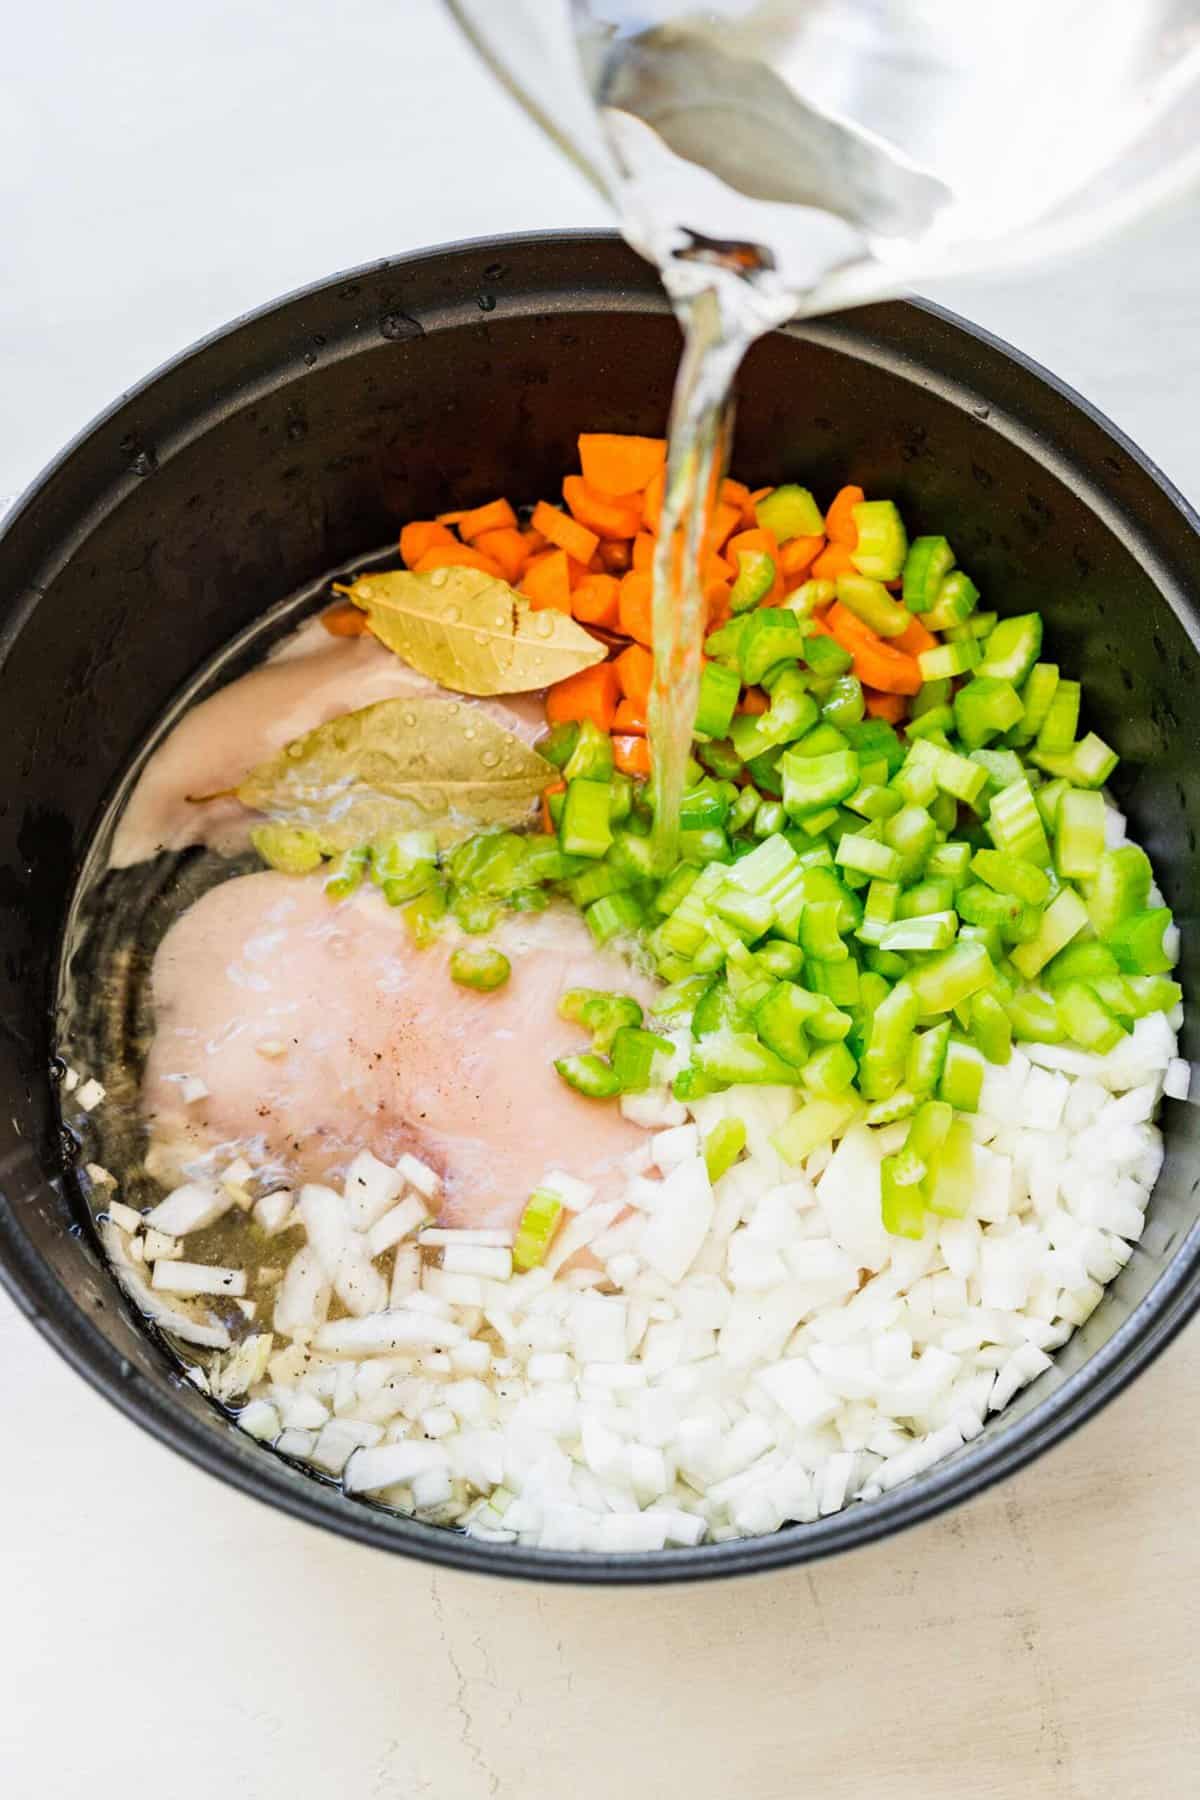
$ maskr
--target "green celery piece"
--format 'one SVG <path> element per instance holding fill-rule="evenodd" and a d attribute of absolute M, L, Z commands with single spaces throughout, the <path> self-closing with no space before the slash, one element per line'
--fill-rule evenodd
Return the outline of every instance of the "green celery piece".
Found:
<path fill-rule="evenodd" d="M 881 757 L 887 766 L 886 778 L 890 780 L 905 761 L 906 752 L 894 728 L 885 720 L 869 718 L 846 728 L 846 738 L 864 764 Z"/>
<path fill-rule="evenodd" d="M 802 658 L 814 676 L 823 679 L 832 679 L 844 675 L 850 670 L 853 660 L 851 653 L 846 650 L 833 638 L 824 634 L 812 633 L 806 637 Z"/>
<path fill-rule="evenodd" d="M 612 775 L 614 767 L 612 741 L 608 733 L 601 731 L 591 719 L 584 719 L 576 744 L 563 769 L 563 774 L 568 783 L 578 779 L 607 783 Z"/>
<path fill-rule="evenodd" d="M 853 750 L 838 750 L 822 755 L 803 754 L 795 746 L 783 755 L 780 765 L 783 781 L 782 801 L 790 818 L 799 819 L 821 812 L 854 792 L 859 784 L 859 758 Z"/>
<path fill-rule="evenodd" d="M 777 542 L 782 545 L 796 537 L 824 536 L 824 518 L 810 490 L 790 482 L 774 489 L 755 505 L 755 517 L 760 527 L 773 533 Z"/>
<path fill-rule="evenodd" d="M 1023 706 L 1015 687 L 1010 681 L 978 672 L 958 691 L 953 704 L 954 717 L 959 736 L 967 750 L 978 749 L 1019 722 L 1023 714 Z"/>
<path fill-rule="evenodd" d="M 834 854 L 835 864 L 864 873 L 869 877 L 889 881 L 897 881 L 904 866 L 904 859 L 898 851 L 861 833 L 847 832 L 841 836 Z"/>
<path fill-rule="evenodd" d="M 737 673 L 714 661 L 707 661 L 702 672 L 694 730 L 710 739 L 724 739 L 729 732 L 740 693 L 740 682 Z"/>
<path fill-rule="evenodd" d="M 865 697 L 861 682 L 854 675 L 846 674 L 835 679 L 821 704 L 821 717 L 841 729 L 862 721 L 865 709 Z"/>
<path fill-rule="evenodd" d="M 660 992 L 650 1010 L 655 1017 L 672 1021 L 690 1019 L 696 1005 L 709 985 L 709 978 L 703 976 L 685 975 Z"/>
<path fill-rule="evenodd" d="M 747 1022 L 724 977 L 713 978 L 694 1006 L 690 1030 L 694 1041 L 699 1042 L 705 1037 L 727 1030 L 744 1028 Z"/>
<path fill-rule="evenodd" d="M 1058 807 L 1055 830 L 1054 860 L 1057 873 L 1064 878 L 1089 878 L 1096 875 L 1105 846 L 1105 828 L 1106 804 L 1102 795 L 1096 791 L 1071 788 L 1064 793 Z"/>
<path fill-rule="evenodd" d="M 860 619 L 880 637 L 891 638 L 902 635 L 909 625 L 909 615 L 905 607 L 895 600 L 881 581 L 860 574 L 839 576 L 837 580 L 837 601 Z"/>
<path fill-rule="evenodd" d="M 955 912 L 947 910 L 900 919 L 885 928 L 880 941 L 880 949 L 892 952 L 931 952 L 946 949 L 955 939 L 959 921 Z"/>
<path fill-rule="evenodd" d="M 1052 777 L 1065 779 L 1077 788 L 1098 789 L 1104 786 L 1115 770 L 1119 759 L 1116 752 L 1094 733 L 1089 732 L 1084 739 L 1072 745 L 1066 752 L 1054 753 L 1036 749 L 1031 759 L 1037 766 Z"/>
<path fill-rule="evenodd" d="M 579 739 L 580 723 L 573 720 L 556 723 L 534 745 L 538 753 L 560 770 L 565 767 Z"/>
<path fill-rule="evenodd" d="M 1088 923 L 1088 913 L 1083 901 L 1074 889 L 1064 888 L 1050 903 L 1041 917 L 1037 933 L 1030 941 L 1015 945 L 1011 952 L 1011 960 L 1025 979 L 1032 982 L 1047 963 L 1063 949 Z"/>
<path fill-rule="evenodd" d="M 745 685 L 757 685 L 771 668 L 782 661 L 794 660 L 803 652 L 804 638 L 795 615 L 783 608 L 767 608 L 747 613 L 738 651 L 740 674 Z"/>
<path fill-rule="evenodd" d="M 1131 994 L 1135 1010 L 1133 1017 L 1146 1016 L 1157 1011 L 1170 1012 L 1182 1002 L 1182 990 L 1178 984 L 1161 976 L 1130 976 L 1125 977 L 1125 986 Z"/>
<path fill-rule="evenodd" d="M 1165 907 L 1143 909 L 1129 915 L 1107 933 L 1104 940 L 1113 953 L 1122 971 L 1133 975 L 1150 976 L 1168 973 L 1174 965 L 1174 959 L 1164 946 L 1164 935 L 1173 922 L 1170 910 Z"/>
<path fill-rule="evenodd" d="M 351 896 L 361 884 L 369 862 L 369 849 L 364 845 L 344 852 L 330 864 L 324 882 L 325 893 L 334 902 Z"/>
<path fill-rule="evenodd" d="M 929 1175 L 935 1168 L 949 1134 L 953 1119 L 953 1108 L 947 1103 L 938 1099 L 921 1102 L 912 1118 L 905 1141 L 904 1150 L 920 1161 L 927 1173 L 922 1182 L 923 1195 L 928 1193 L 927 1181 Z"/>
<path fill-rule="evenodd" d="M 932 774 L 936 785 L 939 789 L 968 804 L 974 804 L 987 782 L 987 770 L 981 764 L 926 739 L 920 739 L 909 747 L 905 768 L 927 768 Z"/>
<path fill-rule="evenodd" d="M 695 745 L 697 757 L 709 772 L 720 780 L 737 780 L 742 771 L 742 760 L 728 742 L 717 740 Z"/>
<path fill-rule="evenodd" d="M 916 1240 L 923 1236 L 925 1228 L 925 1191 L 926 1165 L 914 1152 L 907 1148 L 884 1157 L 880 1169 L 881 1217 L 884 1228 L 890 1235 Z"/>
<path fill-rule="evenodd" d="M 844 1099 L 817 1098 L 801 1105 L 769 1140 L 785 1161 L 793 1165 L 801 1163 L 816 1150 L 843 1135 L 859 1114 L 859 1104 L 851 1096 Z"/>
<path fill-rule="evenodd" d="M 1097 996 L 1093 989 L 1081 983 L 1070 983 L 1057 991 L 1056 1003 L 1059 1019 L 1065 1036 L 1085 1049 L 1100 1055 L 1106 1054 L 1116 1046 L 1125 1034 L 1125 1028 Z"/>
<path fill-rule="evenodd" d="M 1099 937 L 1104 938 L 1124 919 L 1147 907 L 1153 876 L 1150 860 L 1139 846 L 1125 844 L 1101 853 L 1094 879 L 1087 895 L 1088 914 L 1093 928 Z"/>
<path fill-rule="evenodd" d="M 924 622 L 929 629 L 936 632 L 951 629 L 965 621 L 976 610 L 980 591 L 962 570 L 953 570 L 944 577 L 938 590 L 936 601 L 925 617 Z"/>
<path fill-rule="evenodd" d="M 1036 740 L 1038 751 L 1051 754 L 1067 752 L 1073 745 L 1078 724 L 1082 693 L 1081 684 L 1075 681 L 1059 679 Z"/>
<path fill-rule="evenodd" d="M 797 1084 L 800 1080 L 799 1070 L 774 1052 L 757 1037 L 747 1032 L 723 1031 L 703 1038 L 693 1051 L 693 1065 L 709 1078 L 732 1084 L 773 1085 Z"/>
<path fill-rule="evenodd" d="M 758 605 L 771 593 L 776 577 L 776 562 L 770 554 L 761 550 L 738 550 L 737 555 L 738 570 L 730 593 L 729 604 L 734 615 L 744 614 Z"/>
<path fill-rule="evenodd" d="M 915 1033 L 909 1045 L 905 1084 L 913 1095 L 926 1095 L 932 1093 L 939 1081 L 951 1032 L 950 1020 L 944 1020 L 921 1032 Z"/>
<path fill-rule="evenodd" d="M 923 682 L 962 675 L 979 665 L 981 658 L 977 643 L 973 638 L 957 642 L 945 641 L 919 654 L 918 663 Z"/>
<path fill-rule="evenodd" d="M 1038 612 L 1001 619 L 988 638 L 984 655 L 978 671 L 981 676 L 995 677 L 1018 686 L 1023 683 L 1036 662 L 1041 649 L 1043 633 L 1043 622 Z"/>
<path fill-rule="evenodd" d="M 851 559 L 860 574 L 884 582 L 897 579 L 901 574 L 908 551 L 907 535 L 898 510 L 892 501 L 862 501 L 851 508 L 858 534 L 856 546 L 851 552 Z"/>
<path fill-rule="evenodd" d="M 454 983 L 482 992 L 491 992 L 504 985 L 511 975 L 511 963 L 503 953 L 493 948 L 479 948 L 459 947 L 452 952 L 449 963 L 449 973 Z"/>
<path fill-rule="evenodd" d="M 973 1139 L 967 1120 L 955 1117 L 951 1123 L 926 1184 L 926 1201 L 929 1211 L 941 1217 L 965 1218 L 969 1212 L 975 1189 L 975 1168 Z"/>
<path fill-rule="evenodd" d="M 971 861 L 971 846 L 965 842 L 952 841 L 935 845 L 926 862 L 925 871 L 926 880 L 948 880 L 956 890 L 967 882 Z"/>
<path fill-rule="evenodd" d="M 1020 691 L 1024 715 L 1008 734 L 1007 742 L 1018 747 L 1032 743 L 1041 731 L 1059 683 L 1059 667 L 1055 664 L 1038 662 L 1031 669 Z"/>
<path fill-rule="evenodd" d="M 799 978 L 803 970 L 804 958 L 802 950 L 796 945 L 778 938 L 772 938 L 757 948 L 755 958 L 757 964 L 775 979 L 795 982 Z"/>
<path fill-rule="evenodd" d="M 781 801 L 762 799 L 757 805 L 752 824 L 753 834 L 761 840 L 778 834 L 786 823 L 786 816 Z"/>
<path fill-rule="evenodd" d="M 612 842 L 610 815 L 610 790 L 608 782 L 577 778 L 568 783 L 559 836 L 562 849 L 567 855 L 578 855 L 598 859 L 608 851 Z"/>
<path fill-rule="evenodd" d="M 887 877 L 909 883 L 920 875 L 935 844 L 937 835 L 936 823 L 927 809 L 917 806 L 907 806 L 883 823 L 883 843 L 900 857 L 899 877 Z"/>
<path fill-rule="evenodd" d="M 730 620 L 706 638 L 704 646 L 705 655 L 735 669 L 739 668 L 740 646 L 748 620 L 745 615 Z"/>
<path fill-rule="evenodd" d="M 927 874 L 920 882 L 902 891 L 898 903 L 896 916 L 903 919 L 954 909 L 956 885 L 946 877 L 931 877 Z"/>
<path fill-rule="evenodd" d="M 595 1053 L 585 1052 L 555 1060 L 554 1067 L 562 1079 L 576 1091 L 588 1098 L 603 1099 L 615 1097 L 620 1091 L 619 1081 L 610 1064 Z"/>
<path fill-rule="evenodd" d="M 532 1192 L 521 1216 L 514 1239 L 512 1253 L 513 1269 L 518 1272 L 525 1272 L 543 1263 L 551 1242 L 559 1226 L 564 1208 L 561 1198 L 550 1189 L 537 1188 Z"/>
<path fill-rule="evenodd" d="M 745 1123 L 737 1116 L 727 1116 L 715 1124 L 704 1136 L 702 1146 L 709 1181 L 714 1185 L 735 1164 L 745 1148 L 747 1136 Z"/>
<path fill-rule="evenodd" d="M 636 1026 L 629 1025 L 618 1028 L 612 1043 L 611 1062 L 622 1093 L 642 1092 L 654 1084 L 655 1061 L 671 1054 L 671 1046 L 661 1036 Z"/>
<path fill-rule="evenodd" d="M 1012 1040 L 1012 1027 L 1010 1019 L 999 999 L 990 990 L 982 990 L 972 996 L 969 1002 L 971 1040 L 988 1061 L 1001 1066 L 1010 1060 Z"/>
<path fill-rule="evenodd" d="M 804 1066 L 803 1079 L 805 1088 L 815 1095 L 826 1098 L 836 1098 L 846 1093 L 852 1086 L 857 1070 L 855 1058 L 844 1041 L 826 1045 L 810 1054 Z"/>
<path fill-rule="evenodd" d="M 960 1112 L 974 1113 L 978 1111 L 984 1071 L 984 1058 L 974 1046 L 952 1035 L 949 1042 L 938 1086 L 939 1098 Z"/>
<path fill-rule="evenodd" d="M 952 707 L 947 704 L 933 708 L 910 720 L 905 730 L 910 743 L 922 737 L 943 738 L 955 729 L 955 715 Z M 936 686 L 936 683 L 928 683 L 927 686 Z"/>
<path fill-rule="evenodd" d="M 995 978 L 995 968 L 985 946 L 976 942 L 964 941 L 960 938 L 951 948 L 935 955 L 912 974 L 911 979 L 917 995 L 921 1015 L 927 1017 L 947 1012 L 979 990 L 991 986 Z"/>
<path fill-rule="evenodd" d="M 1044 870 L 1032 862 L 1004 854 L 996 850 L 984 848 L 976 851 L 970 860 L 971 870 L 989 887 L 999 894 L 1011 895 L 1027 905 L 1036 907 L 1045 905 L 1050 896 L 1050 880 Z"/>
<path fill-rule="evenodd" d="M 640 901 L 629 891 L 604 896 L 586 908 L 584 917 L 594 940 L 602 946 L 621 936 L 631 934 L 640 927 L 643 917 L 643 909 Z"/>
<path fill-rule="evenodd" d="M 788 594 L 782 604 L 804 621 L 810 619 L 812 614 L 828 606 L 836 597 L 835 583 L 827 580 L 810 579 Z"/>
<path fill-rule="evenodd" d="M 695 866 L 681 863 L 677 865 L 660 887 L 655 898 L 655 909 L 665 915 L 671 914 L 682 902 L 700 877 L 700 873 Z"/>
<path fill-rule="evenodd" d="M 558 1003 L 558 1016 L 565 1021 L 578 1024 L 592 1033 L 593 1049 L 602 1054 L 609 1054 L 618 1029 L 641 1026 L 644 1013 L 639 1002 L 632 996 L 588 988 L 575 988 L 562 993 Z"/>
<path fill-rule="evenodd" d="M 945 536 L 923 535 L 911 541 L 903 569 L 903 602 L 909 612 L 918 615 L 926 613 L 935 605 L 943 580 L 954 567 L 955 557 Z"/>
<path fill-rule="evenodd" d="M 1040 813 L 1028 780 L 1023 778 L 1002 789 L 992 797 L 986 826 L 997 849 L 1004 853 L 1033 863 L 1043 869 L 1050 863 L 1050 851 Z"/>
<path fill-rule="evenodd" d="M 1044 969 L 1043 978 L 1045 985 L 1052 989 L 1073 982 L 1091 983 L 1095 980 L 1118 975 L 1121 967 L 1112 951 L 1106 944 L 1094 939 L 1071 942 Z"/>

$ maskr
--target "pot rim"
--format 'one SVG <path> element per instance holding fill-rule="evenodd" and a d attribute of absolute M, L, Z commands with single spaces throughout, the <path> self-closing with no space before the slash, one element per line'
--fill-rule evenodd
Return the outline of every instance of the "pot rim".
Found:
<path fill-rule="evenodd" d="M 40 1334 L 93 1387 L 129 1418 L 210 1475 L 298 1519 L 375 1548 L 474 1573 L 577 1584 L 658 1584 L 763 1572 L 850 1550 L 928 1520 L 1010 1476 L 1084 1424 L 1160 1354 L 1200 1306 L 1200 1222 L 1193 1226 L 1176 1249 L 1163 1273 L 1101 1348 L 1029 1413 L 874 1501 L 767 1536 L 674 1550 L 607 1555 L 487 1543 L 359 1502 L 347 1504 L 339 1489 L 314 1477 L 296 1481 L 282 1458 L 244 1457 L 146 1383 L 78 1307 L 20 1230 L 0 1194 L 0 1283 Z M 82 446 L 163 378 L 254 323 L 337 286 L 441 258 L 511 253 L 553 246 L 608 247 L 621 244 L 619 233 L 583 229 L 526 232 L 461 240 L 371 262 L 315 280 L 236 317 L 166 360 L 78 431 L 0 517 L 0 545 Z M 1147 455 L 1072 387 L 1002 339 L 931 301 L 910 299 L 886 303 L 925 313 L 1021 370 L 1098 428 L 1156 487 L 1193 533 L 1200 537 L 1200 515 Z M 1070 459 L 1042 440 L 1031 442 L 1040 463 L 1053 469 L 1070 467 Z M 824 319 L 783 328 L 836 346 Z M 1184 621 L 1200 654 L 1200 626 L 1193 611 Z M 0 629 L 0 664 L 6 655 L 8 634 Z"/>

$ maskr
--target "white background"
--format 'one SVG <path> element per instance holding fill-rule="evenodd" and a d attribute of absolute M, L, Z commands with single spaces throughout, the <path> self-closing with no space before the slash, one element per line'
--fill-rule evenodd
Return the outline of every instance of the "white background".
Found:
<path fill-rule="evenodd" d="M 1100 1420 L 1041 1465 L 954 1517 L 839 1563 L 746 1584 L 642 1593 L 531 1589 L 427 1572 L 290 1524 L 200 1476 L 128 1425 L 70 1374 L 0 1299 L 0 1546 L 0 1791 L 16 1800 L 163 1794 L 166 1800 L 300 1800 L 328 1793 L 360 1800 L 592 1800 L 688 1793 L 698 1800 L 956 1800 L 1182 1796 L 1200 1786 L 1200 1722 L 1188 1596 L 1200 1573 L 1193 1495 L 1200 1468 L 1200 1340 L 1194 1332 Z M 15 493 L 98 408 L 199 334 L 291 287 L 367 259 L 479 233 L 605 223 L 599 203 L 478 69 L 433 0 L 38 0 L 6 20 L 0 86 L 0 498 Z M 1192 498 L 1200 497 L 1196 312 L 1200 257 L 1197 210 L 1181 208 L 1084 260 L 1013 284 L 938 292 L 1075 383 L 1139 441 Z"/>

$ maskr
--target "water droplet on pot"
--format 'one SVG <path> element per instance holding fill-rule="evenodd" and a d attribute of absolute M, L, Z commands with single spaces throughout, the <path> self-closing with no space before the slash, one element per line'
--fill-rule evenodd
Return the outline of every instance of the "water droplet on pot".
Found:
<path fill-rule="evenodd" d="M 362 580 L 358 585 L 358 593 L 361 598 L 365 600 L 370 600 L 373 596 L 374 591 L 370 583 Z"/>
<path fill-rule="evenodd" d="M 534 615 L 533 624 L 533 629 L 536 635 L 543 638 L 549 638 L 553 631 L 553 621 L 549 611 L 544 611 Z"/>
<path fill-rule="evenodd" d="M 480 294 L 478 297 L 478 305 L 481 311 L 489 312 L 495 309 L 496 303 L 495 296 L 490 294 Z"/>
<path fill-rule="evenodd" d="M 416 716 L 412 711 L 408 711 L 403 714 L 403 723 L 410 728 L 416 726 Z"/>
<path fill-rule="evenodd" d="M 488 769 L 495 769 L 498 765 L 500 761 L 499 755 L 494 751 L 489 750 L 482 753 L 480 759 L 482 766 Z"/>

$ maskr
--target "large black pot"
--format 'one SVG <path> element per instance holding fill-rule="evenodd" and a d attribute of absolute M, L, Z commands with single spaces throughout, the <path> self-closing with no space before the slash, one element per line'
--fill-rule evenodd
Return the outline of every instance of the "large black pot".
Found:
<path fill-rule="evenodd" d="M 877 1502 L 761 1539 L 654 1555 L 602 1557 L 486 1545 L 352 1501 L 249 1440 L 180 1377 L 124 1301 L 98 1253 L 64 1158 L 50 1068 L 50 1009 L 64 918 L 82 854 L 112 787 L 170 700 L 221 646 L 273 603 L 393 536 L 405 518 L 503 493 L 529 498 L 554 492 L 581 428 L 662 431 L 679 336 L 652 273 L 614 237 L 567 235 L 486 242 L 379 264 L 284 300 L 189 351 L 87 429 L 17 506 L 0 540 L 0 1269 L 18 1304 L 71 1363 L 122 1410 L 200 1465 L 261 1499 L 366 1543 L 473 1570 L 581 1581 L 657 1581 L 759 1570 L 840 1551 L 927 1517 L 1017 1469 L 1104 1404 L 1171 1339 L 1200 1301 L 1200 1121 L 1189 1107 L 1166 1107 L 1167 1158 L 1143 1242 L 1096 1312 L 1047 1373 L 969 1448 Z M 742 375 L 735 472 L 754 485 L 788 474 L 827 494 L 845 477 L 895 498 L 918 531 L 950 526 L 956 548 L 994 608 L 1044 610 L 1055 655 L 1085 682 L 1092 722 L 1123 755 L 1122 796 L 1183 926 L 1184 984 L 1193 993 L 1200 965 L 1193 899 L 1200 885 L 1200 749 L 1197 744 L 1200 553 L 1196 518 L 1140 453 L 1067 390 L 993 340 L 924 305 L 890 304 L 778 333 L 755 348 Z"/>

